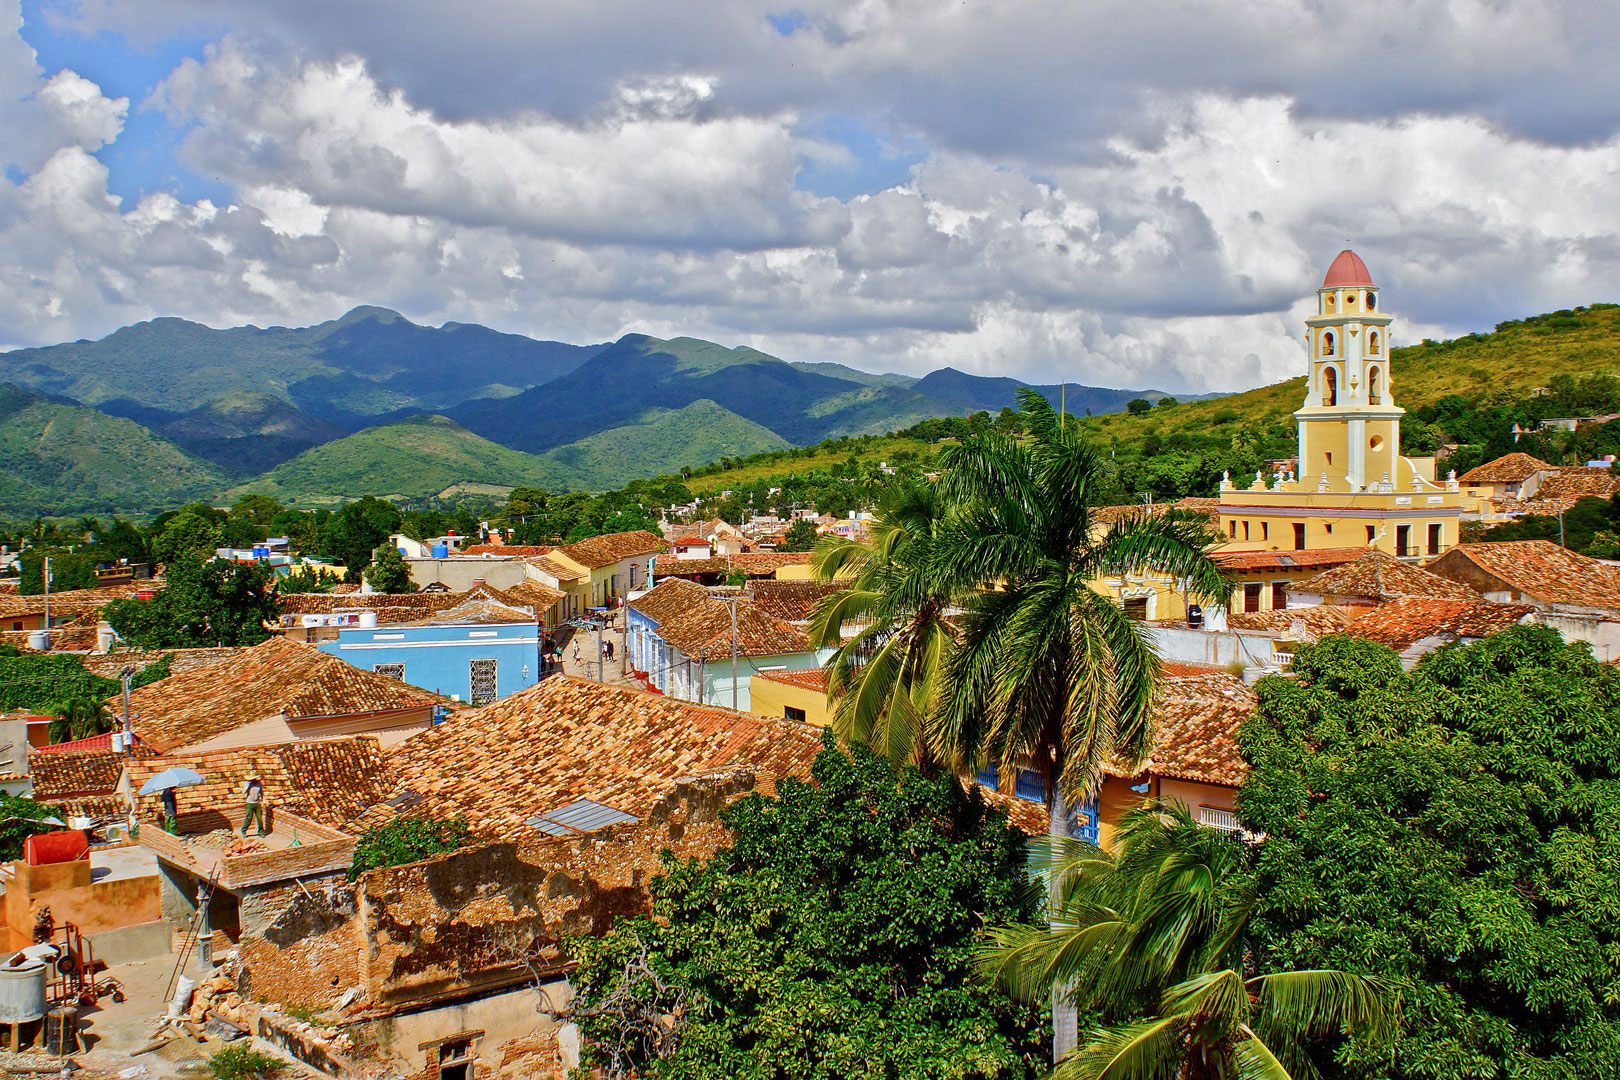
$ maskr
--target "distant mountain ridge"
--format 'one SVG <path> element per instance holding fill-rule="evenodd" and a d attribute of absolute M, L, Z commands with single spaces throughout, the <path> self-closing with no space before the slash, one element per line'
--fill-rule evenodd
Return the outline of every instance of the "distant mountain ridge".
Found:
<path fill-rule="evenodd" d="M 455 462 L 467 483 L 496 487 L 544 481 L 551 487 L 615 487 L 636 476 L 699 465 L 718 458 L 906 428 L 922 420 L 1014 405 L 1019 380 L 973 376 L 947 367 L 923 377 L 870 373 L 829 362 L 788 362 L 750 347 L 732 348 L 696 338 L 628 334 L 613 343 L 581 346 L 508 334 L 473 324 L 419 325 L 387 308 L 362 306 L 332 321 L 301 328 L 243 326 L 219 330 L 177 318 L 159 318 L 119 329 L 101 339 L 0 353 L 5 379 L 74 407 L 89 406 L 143 427 L 150 437 L 240 490 L 270 490 L 282 497 L 426 493 Z M 1110 411 L 1147 392 L 1075 386 L 1066 389 L 1070 410 Z M 413 482 L 381 443 L 397 436 L 404 446 L 441 453 Z M 425 427 L 403 423 L 415 417 L 436 418 Z M 1058 387 L 1038 388 L 1056 399 Z"/>

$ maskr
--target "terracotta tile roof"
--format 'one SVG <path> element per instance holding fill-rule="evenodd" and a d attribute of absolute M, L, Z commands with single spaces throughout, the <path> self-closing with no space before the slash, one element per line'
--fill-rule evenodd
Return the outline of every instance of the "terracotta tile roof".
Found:
<path fill-rule="evenodd" d="M 542 556 L 525 560 L 549 576 L 561 581 L 571 581 L 583 579 L 588 576 L 587 572 L 576 570 L 548 556 Z"/>
<path fill-rule="evenodd" d="M 373 611 L 377 613 L 379 623 L 400 622 L 422 618 L 460 603 L 466 594 L 446 591 L 397 594 L 371 593 L 367 594 L 311 593 L 280 594 L 277 599 L 282 615 L 331 614 L 342 611 Z"/>
<path fill-rule="evenodd" d="M 126 667 L 134 667 L 138 672 L 167 656 L 171 676 L 215 663 L 234 657 L 238 651 L 236 647 L 202 647 L 151 651 L 121 651 L 89 654 L 81 658 L 85 668 L 105 677 L 117 678 Z"/>
<path fill-rule="evenodd" d="M 1620 608 L 1620 567 L 1581 555 L 1547 540 L 1525 540 L 1459 544 L 1429 566 L 1432 571 L 1455 580 L 1462 576 L 1461 563 L 1466 562 L 1535 602 L 1589 608 Z"/>
<path fill-rule="evenodd" d="M 764 671 L 757 673 L 762 677 L 772 681 L 824 694 L 828 691 L 829 679 L 829 670 L 823 667 L 805 669 Z"/>
<path fill-rule="evenodd" d="M 259 720 L 280 715 L 292 720 L 322 717 L 357 716 L 425 708 L 447 700 L 393 678 L 358 668 L 308 645 L 273 637 L 258 646 L 236 650 L 236 657 L 167 678 L 132 693 L 131 712 L 140 714 L 131 727 L 158 753 L 201 742 Z"/>
<path fill-rule="evenodd" d="M 1212 553 L 1213 560 L 1224 569 L 1231 571 L 1264 570 L 1284 570 L 1302 568 L 1327 568 L 1352 562 L 1364 555 L 1368 549 L 1364 546 L 1296 551 L 1217 551 Z"/>
<path fill-rule="evenodd" d="M 1506 630 L 1534 612 L 1534 608 L 1528 605 L 1498 604 L 1483 600 L 1466 601 L 1405 597 L 1372 609 L 1354 619 L 1348 630 L 1349 635 L 1379 642 L 1401 651 L 1427 638 L 1442 637 L 1449 639 L 1480 638 Z"/>
<path fill-rule="evenodd" d="M 97 648 L 100 622 L 99 610 L 88 610 L 72 618 L 57 622 L 50 628 L 49 636 L 52 651 L 83 652 L 87 653 Z M 28 648 L 28 636 L 37 631 L 0 631 L 0 640 L 20 648 Z M 54 598 L 52 604 L 52 618 L 54 622 L 58 618 Z"/>
<path fill-rule="evenodd" d="M 493 543 L 468 546 L 461 549 L 459 554 L 468 555 L 481 555 L 485 554 L 509 556 L 516 558 L 535 557 L 545 555 L 556 549 L 556 545 L 513 545 Z"/>
<path fill-rule="evenodd" d="M 537 618 L 532 605 L 499 599 L 493 590 L 487 593 L 480 590 L 475 593 L 464 594 L 461 603 L 421 619 L 389 625 L 417 626 L 490 624 L 501 623 L 532 623 Z"/>
<path fill-rule="evenodd" d="M 668 544 L 658 536 L 644 530 L 637 530 L 594 537 L 560 547 L 558 551 L 580 565 L 592 569 L 598 569 L 635 556 L 664 552 L 668 550 Z"/>
<path fill-rule="evenodd" d="M 1165 677 L 1183 677 L 1219 674 L 1229 674 L 1224 666 L 1170 660 L 1161 661 L 1161 671 Z"/>
<path fill-rule="evenodd" d="M 1230 629 L 1309 638 L 1315 638 L 1344 631 L 1354 617 L 1354 613 L 1333 605 L 1324 604 L 1255 613 L 1234 613 L 1228 615 L 1227 622 Z"/>
<path fill-rule="evenodd" d="M 844 583 L 807 580 L 780 580 L 763 578 L 750 581 L 748 591 L 762 612 L 792 622 L 805 622 L 811 617 L 813 607 L 820 598 L 846 588 Z"/>
<path fill-rule="evenodd" d="M 203 784 L 177 789 L 177 804 L 182 815 L 201 810 L 236 810 L 240 805 L 248 774 L 256 770 L 263 782 L 266 805 L 339 829 L 389 794 L 395 782 L 393 761 L 381 751 L 376 737 L 362 735 L 276 745 L 149 758 L 130 764 L 132 790 L 136 790 L 156 772 L 177 766 L 192 768 L 206 778 Z M 141 809 L 155 814 L 160 804 L 159 796 L 143 796 Z"/>
<path fill-rule="evenodd" d="M 640 597 L 628 603 L 629 607 L 660 625 L 667 620 L 674 620 L 707 604 L 712 597 L 702 585 L 680 578 L 669 578 L 661 581 L 652 589 Z"/>
<path fill-rule="evenodd" d="M 528 819 L 580 799 L 590 799 L 642 817 L 671 780 L 727 767 L 746 766 L 756 770 L 761 789 L 772 792 L 775 780 L 785 775 L 808 776 L 811 762 L 820 749 L 819 733 L 795 722 L 754 716 L 561 675 L 482 708 L 462 714 L 400 743 L 390 754 L 399 790 L 430 799 L 436 815 L 453 808 L 479 830 L 498 836 L 529 836 Z"/>
<path fill-rule="evenodd" d="M 674 575 L 723 574 L 733 571 L 751 576 L 768 576 L 783 566 L 808 564 L 811 556 L 809 552 L 756 552 L 694 560 L 660 559 L 654 563 L 655 576 L 659 578 Z"/>
<path fill-rule="evenodd" d="M 1144 770 L 1162 777 L 1237 787 L 1249 769 L 1238 749 L 1236 738 L 1239 727 L 1255 710 L 1258 697 L 1240 678 L 1224 673 L 1203 673 L 1190 675 L 1167 675 L 1160 683 L 1153 749 Z"/>
<path fill-rule="evenodd" d="M 1172 504 L 1173 508 L 1194 515 L 1204 515 L 1213 523 L 1218 521 L 1220 502 L 1219 498 L 1204 498 L 1188 497 L 1176 501 Z"/>
<path fill-rule="evenodd" d="M 1608 496 L 1620 489 L 1620 474 L 1605 466 L 1560 468 L 1554 474 L 1543 479 L 1535 491 L 1532 502 L 1587 496 Z"/>
<path fill-rule="evenodd" d="M 1327 597 L 1354 597 L 1375 600 L 1386 600 L 1401 596 L 1425 596 L 1445 599 L 1466 600 L 1480 599 L 1479 594 L 1465 585 L 1444 578 L 1402 561 L 1383 551 L 1374 548 L 1355 560 L 1290 586 L 1290 590 Z"/>
<path fill-rule="evenodd" d="M 733 617 L 728 604 L 716 598 L 709 598 L 707 603 L 675 618 L 659 622 L 657 629 L 659 636 L 689 657 L 711 660 L 732 654 Z M 763 656 L 789 654 L 808 651 L 809 643 L 804 631 L 793 624 L 766 614 L 748 600 L 739 600 L 735 606 L 736 653 L 740 656 Z"/>
<path fill-rule="evenodd" d="M 35 799 L 52 803 L 62 799 L 110 795 L 115 789 L 123 769 L 128 762 L 144 760 L 150 756 L 149 752 L 138 749 L 129 755 L 112 751 L 109 744 L 98 750 L 62 752 L 49 752 L 39 749 L 29 753 L 29 768 L 33 783 Z"/>
<path fill-rule="evenodd" d="M 1521 483 L 1535 472 L 1556 467 L 1527 453 L 1513 452 L 1475 467 L 1458 477 L 1459 484 L 1512 484 Z"/>
<path fill-rule="evenodd" d="M 1548 498 L 1544 498 L 1538 490 L 1536 497 L 1529 499 L 1503 498 L 1493 499 L 1491 503 L 1498 513 L 1513 515 L 1530 515 L 1553 516 L 1567 512 L 1583 499 L 1598 498 L 1604 497 L 1591 494 L 1577 494 Z"/>
<path fill-rule="evenodd" d="M 142 591 L 162 588 L 162 582 L 143 581 L 90 589 L 72 590 L 50 593 L 49 602 L 53 619 L 65 619 L 70 616 L 81 616 L 98 613 L 103 605 L 112 600 L 131 597 Z M 21 595 L 14 593 L 0 593 L 0 618 L 20 618 L 28 615 L 43 614 L 45 603 L 44 594 Z"/>
<path fill-rule="evenodd" d="M 496 595 L 507 602 L 531 607 L 537 616 L 541 616 L 565 597 L 565 593 L 536 579 L 529 578 L 505 589 L 496 591 Z"/>

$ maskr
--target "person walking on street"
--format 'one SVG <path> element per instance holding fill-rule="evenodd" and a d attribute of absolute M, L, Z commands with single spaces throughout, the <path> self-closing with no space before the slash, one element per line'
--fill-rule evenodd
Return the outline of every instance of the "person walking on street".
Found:
<path fill-rule="evenodd" d="M 247 835 L 250 824 L 257 822 L 259 836 L 265 836 L 267 832 L 262 804 L 263 800 L 263 785 L 257 771 L 250 771 L 247 777 L 244 793 L 245 814 L 241 832 L 243 836 Z"/>
<path fill-rule="evenodd" d="M 604 643 L 605 652 L 607 661 L 612 662 L 614 659 L 614 644 L 611 639 L 606 639 Z"/>

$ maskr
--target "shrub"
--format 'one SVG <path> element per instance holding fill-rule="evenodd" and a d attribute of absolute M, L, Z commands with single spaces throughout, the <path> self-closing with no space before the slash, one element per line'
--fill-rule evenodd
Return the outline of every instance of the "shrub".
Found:
<path fill-rule="evenodd" d="M 249 1080 L 274 1076 L 287 1068 L 285 1061 L 256 1050 L 244 1039 L 227 1045 L 208 1059 L 208 1067 L 215 1080 Z"/>
<path fill-rule="evenodd" d="M 468 844 L 472 835 L 470 828 L 460 816 L 443 822 L 416 816 L 403 816 L 384 824 L 368 828 L 360 837 L 348 876 L 351 881 L 369 870 L 412 863 L 433 855 L 454 851 Z"/>

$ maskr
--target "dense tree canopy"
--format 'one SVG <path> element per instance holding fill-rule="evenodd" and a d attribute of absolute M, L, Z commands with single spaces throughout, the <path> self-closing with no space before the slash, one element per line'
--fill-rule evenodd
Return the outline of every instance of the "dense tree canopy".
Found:
<path fill-rule="evenodd" d="M 133 598 L 110 601 L 103 608 L 103 617 L 128 645 L 148 649 L 254 645 L 269 636 L 263 624 L 280 616 L 272 573 L 260 563 L 246 563 L 177 561 L 169 569 L 164 586 L 150 599 Z"/>
<path fill-rule="evenodd" d="M 364 572 L 365 578 L 375 592 L 394 594 L 415 592 L 415 585 L 412 579 L 410 568 L 398 549 L 384 544 L 378 550 L 372 565 Z"/>
<path fill-rule="evenodd" d="M 1242 747 L 1255 766 L 1239 796 L 1240 817 L 1266 840 L 1254 847 L 1258 928 L 1267 967 L 1337 967 L 1386 977 L 1402 990 L 1406 1023 L 1392 1053 L 1349 1050 L 1339 1075 L 1358 1080 L 1577 1078 L 1620 1075 L 1620 722 L 1620 673 L 1546 628 L 1521 627 L 1473 645 L 1441 649 L 1408 674 L 1388 648 L 1336 637 L 1297 653 L 1294 677 L 1263 680 L 1258 713 L 1242 732 Z"/>
<path fill-rule="evenodd" d="M 1023 1077 L 1044 1073 L 1046 1030 L 1039 1008 L 1016 1004 L 1002 993 L 976 984 L 970 967 L 974 940 L 985 919 L 1028 919 L 1039 906 L 1023 868 L 1023 839 L 1004 818 L 950 778 L 927 779 L 855 749 L 852 756 L 827 748 L 814 762 L 814 785 L 785 779 L 774 798 L 751 795 L 722 811 L 734 845 L 705 861 L 666 860 L 667 873 L 653 883 L 654 917 L 619 921 L 607 937 L 570 942 L 578 959 L 576 1011 L 599 1061 L 609 1061 L 608 1047 L 625 1048 L 621 1063 L 658 1077 L 770 1080 L 864 1077 Z M 667 1056 L 650 1060 L 645 1043 L 627 1029 L 625 1008 L 594 1012 L 621 988 L 657 1014 L 677 1010 L 680 1025 Z M 645 947 L 649 977 L 626 983 Z"/>

